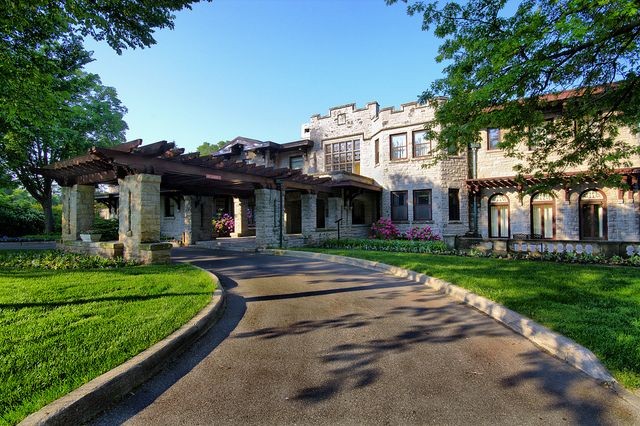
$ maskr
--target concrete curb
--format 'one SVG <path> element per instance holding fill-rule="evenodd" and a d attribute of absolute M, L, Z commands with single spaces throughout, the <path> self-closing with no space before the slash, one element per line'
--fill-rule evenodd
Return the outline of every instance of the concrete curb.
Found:
<path fill-rule="evenodd" d="M 445 281 L 406 269 L 373 261 L 319 253 L 309 252 L 269 249 L 263 253 L 324 260 L 337 263 L 361 267 L 389 274 L 424 284 L 435 290 L 442 292 L 486 314 L 529 340 L 552 355 L 566 362 L 602 383 L 614 388 L 620 393 L 627 393 L 617 382 L 591 351 L 568 338 L 554 332 L 530 319 L 519 314 L 497 303 Z"/>
<path fill-rule="evenodd" d="M 117 367 L 103 374 L 25 418 L 19 425 L 52 425 L 83 424 L 104 410 L 108 405 L 124 396 L 156 374 L 165 362 L 184 350 L 209 330 L 217 321 L 223 313 L 225 304 L 225 294 L 217 277 L 212 273 L 205 270 L 212 277 L 217 287 L 212 296 L 211 302 L 186 324 L 164 339 Z"/>

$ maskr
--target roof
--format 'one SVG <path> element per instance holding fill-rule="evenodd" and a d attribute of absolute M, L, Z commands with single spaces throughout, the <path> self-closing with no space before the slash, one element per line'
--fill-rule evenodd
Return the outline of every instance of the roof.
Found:
<path fill-rule="evenodd" d="M 263 141 L 246 137 L 238 136 L 229 142 L 212 155 L 219 156 L 234 154 L 235 149 L 238 153 L 242 151 L 252 151 L 264 149 L 269 149 L 280 152 L 302 149 L 313 147 L 313 141 L 306 139 L 291 142 L 282 144 L 270 141 Z"/>
<path fill-rule="evenodd" d="M 53 178 L 62 186 L 77 184 L 117 183 L 118 179 L 127 175 L 143 173 L 161 175 L 162 179 L 161 188 L 180 190 L 186 193 L 205 195 L 211 194 L 248 195 L 256 188 L 275 188 L 282 184 L 283 188 L 320 191 L 331 191 L 327 184 L 330 179 L 302 174 L 300 170 L 260 166 L 239 161 L 231 161 L 215 155 L 201 156 L 197 153 L 184 154 L 184 149 L 175 147 L 174 143 L 162 141 L 147 145 L 142 145 L 142 140 L 139 139 L 109 148 L 92 147 L 87 154 L 52 164 L 36 170 L 39 174 Z"/>

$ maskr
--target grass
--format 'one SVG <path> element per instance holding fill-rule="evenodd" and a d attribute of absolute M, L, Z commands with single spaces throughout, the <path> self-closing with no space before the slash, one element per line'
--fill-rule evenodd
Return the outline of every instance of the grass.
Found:
<path fill-rule="evenodd" d="M 173 332 L 190 319 L 210 301 L 214 285 L 208 274 L 189 265 L 165 265 L 161 266 L 130 266 L 118 268 L 56 271 L 32 268 L 22 269 L 0 268 L 0 423 L 13 424 L 52 401 L 129 359 Z"/>
<path fill-rule="evenodd" d="M 632 389 L 640 389 L 640 273 L 637 268 L 570 264 L 558 264 L 550 262 L 464 257 L 428 254 L 378 252 L 357 250 L 323 249 L 311 249 L 310 251 L 353 257 L 386 263 L 440 278 L 500 303 L 572 339 L 593 351 L 621 384 Z"/>

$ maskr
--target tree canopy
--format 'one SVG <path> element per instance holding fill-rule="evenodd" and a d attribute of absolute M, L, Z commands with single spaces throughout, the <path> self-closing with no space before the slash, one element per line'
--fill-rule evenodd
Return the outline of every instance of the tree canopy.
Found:
<path fill-rule="evenodd" d="M 558 177 L 565 171 L 583 164 L 588 166 L 590 175 L 603 179 L 612 178 L 614 169 L 625 166 L 631 156 L 640 154 L 640 143 L 623 143 L 617 136 L 623 126 L 637 133 L 640 120 L 640 6 L 636 0 L 525 0 L 515 5 L 505 0 L 471 0 L 465 3 L 408 1 L 408 14 L 422 14 L 424 31 L 433 29 L 436 36 L 443 39 L 436 61 L 445 63 L 444 77 L 437 80 L 421 95 L 420 100 L 437 106 L 435 119 L 428 127 L 433 137 L 437 138 L 440 152 L 462 151 L 480 142 L 481 132 L 489 128 L 508 129 L 500 145 L 506 154 L 522 160 L 516 168 L 517 173 Z M 390 5 L 398 0 L 386 0 Z"/>
<path fill-rule="evenodd" d="M 216 152 L 221 149 L 224 145 L 228 143 L 228 141 L 222 140 L 218 141 L 220 142 L 214 143 L 204 142 L 200 145 L 197 147 L 197 151 L 203 156 L 212 154 Z"/>

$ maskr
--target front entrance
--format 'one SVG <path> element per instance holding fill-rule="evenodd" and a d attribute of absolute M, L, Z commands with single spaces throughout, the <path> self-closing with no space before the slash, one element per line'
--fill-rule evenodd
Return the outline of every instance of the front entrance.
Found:
<path fill-rule="evenodd" d="M 284 218 L 286 227 L 285 228 L 287 234 L 298 234 L 302 233 L 302 209 L 301 196 L 300 192 L 288 192 L 285 193 L 285 207 L 284 212 L 285 218 Z"/>

